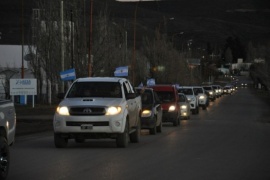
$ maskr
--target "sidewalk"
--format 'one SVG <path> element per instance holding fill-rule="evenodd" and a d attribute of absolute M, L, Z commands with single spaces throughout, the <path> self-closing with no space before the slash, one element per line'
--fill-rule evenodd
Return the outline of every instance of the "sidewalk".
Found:
<path fill-rule="evenodd" d="M 31 134 L 48 131 L 53 131 L 53 115 L 19 115 L 21 116 L 17 116 L 16 132 L 16 136 L 30 135 Z"/>

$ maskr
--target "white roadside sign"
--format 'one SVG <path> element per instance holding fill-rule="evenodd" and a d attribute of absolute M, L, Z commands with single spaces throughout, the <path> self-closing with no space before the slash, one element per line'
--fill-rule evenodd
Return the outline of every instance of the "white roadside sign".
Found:
<path fill-rule="evenodd" d="M 35 79 L 10 79 L 10 94 L 11 96 L 18 95 L 37 95 L 37 80 Z"/>

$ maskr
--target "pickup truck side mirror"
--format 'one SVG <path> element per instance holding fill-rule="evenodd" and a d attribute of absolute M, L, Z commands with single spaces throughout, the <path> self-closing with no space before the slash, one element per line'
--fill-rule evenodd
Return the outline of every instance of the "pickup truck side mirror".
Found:
<path fill-rule="evenodd" d="M 126 99 L 133 99 L 137 97 L 137 94 L 135 93 L 127 93 L 126 95 Z"/>
<path fill-rule="evenodd" d="M 65 93 L 58 93 L 57 96 L 58 99 L 64 99 Z"/>

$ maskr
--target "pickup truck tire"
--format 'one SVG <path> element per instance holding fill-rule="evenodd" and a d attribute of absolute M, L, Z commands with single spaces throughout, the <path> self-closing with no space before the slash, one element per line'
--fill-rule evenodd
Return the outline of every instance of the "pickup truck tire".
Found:
<path fill-rule="evenodd" d="M 63 148 L 67 147 L 68 143 L 68 139 L 67 138 L 63 138 L 61 135 L 62 134 L 54 133 L 54 139 L 55 147 L 58 148 Z"/>
<path fill-rule="evenodd" d="M 155 116 L 155 126 L 154 127 L 149 129 L 149 133 L 152 135 L 155 135 L 157 133 L 157 129 L 156 122 L 157 120 Z"/>
<path fill-rule="evenodd" d="M 157 132 L 160 133 L 162 132 L 162 122 L 160 122 L 160 124 L 155 128 L 157 128 Z"/>
<path fill-rule="evenodd" d="M 141 131 L 140 121 L 138 121 L 138 122 L 135 132 L 131 133 L 130 136 L 130 141 L 133 143 L 138 143 L 140 139 L 140 135 Z M 139 115 L 138 118 L 139 119 Z"/>
<path fill-rule="evenodd" d="M 176 117 L 173 122 L 173 126 L 178 126 L 179 124 L 179 119 L 180 118 Z"/>
<path fill-rule="evenodd" d="M 126 148 L 128 146 L 129 140 L 129 136 L 128 125 L 129 127 L 128 122 L 126 122 L 125 129 L 123 133 L 118 134 L 117 138 L 116 139 L 116 143 L 117 147 Z"/>
<path fill-rule="evenodd" d="M 204 110 L 206 110 L 207 106 L 208 105 L 203 105 L 202 108 Z"/>
<path fill-rule="evenodd" d="M 10 156 L 9 150 L 9 146 L 5 138 L 4 137 L 0 137 L 0 180 L 5 180 L 7 177 L 9 168 Z"/>

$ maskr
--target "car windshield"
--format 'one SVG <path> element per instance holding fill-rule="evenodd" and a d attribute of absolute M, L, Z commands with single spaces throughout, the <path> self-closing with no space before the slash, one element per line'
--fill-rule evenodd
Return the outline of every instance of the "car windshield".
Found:
<path fill-rule="evenodd" d="M 177 90 L 179 91 L 177 92 L 185 94 L 186 95 L 193 95 L 193 90 L 190 88 L 182 88 Z"/>
<path fill-rule="evenodd" d="M 67 98 L 88 97 L 107 97 L 118 98 L 122 98 L 122 93 L 120 83 L 116 82 L 77 82 L 73 84 L 69 91 L 67 95 Z"/>
<path fill-rule="evenodd" d="M 196 95 L 197 95 L 201 93 L 202 94 L 203 93 L 203 89 L 201 88 L 193 88 L 195 96 Z"/>
<path fill-rule="evenodd" d="M 207 87 L 202 87 L 206 90 L 212 90 L 212 88 L 210 87 L 205 86 Z"/>
<path fill-rule="evenodd" d="M 143 91 L 145 92 L 141 95 L 142 103 L 143 104 L 152 104 L 153 102 L 153 97 L 151 92 L 149 91 Z"/>
<path fill-rule="evenodd" d="M 185 102 L 186 99 L 184 95 L 183 94 L 179 94 L 179 101 L 181 102 Z"/>
<path fill-rule="evenodd" d="M 158 96 L 161 101 L 162 102 L 166 103 L 167 102 L 174 102 L 175 100 L 174 93 L 170 91 L 156 91 L 156 92 Z"/>

